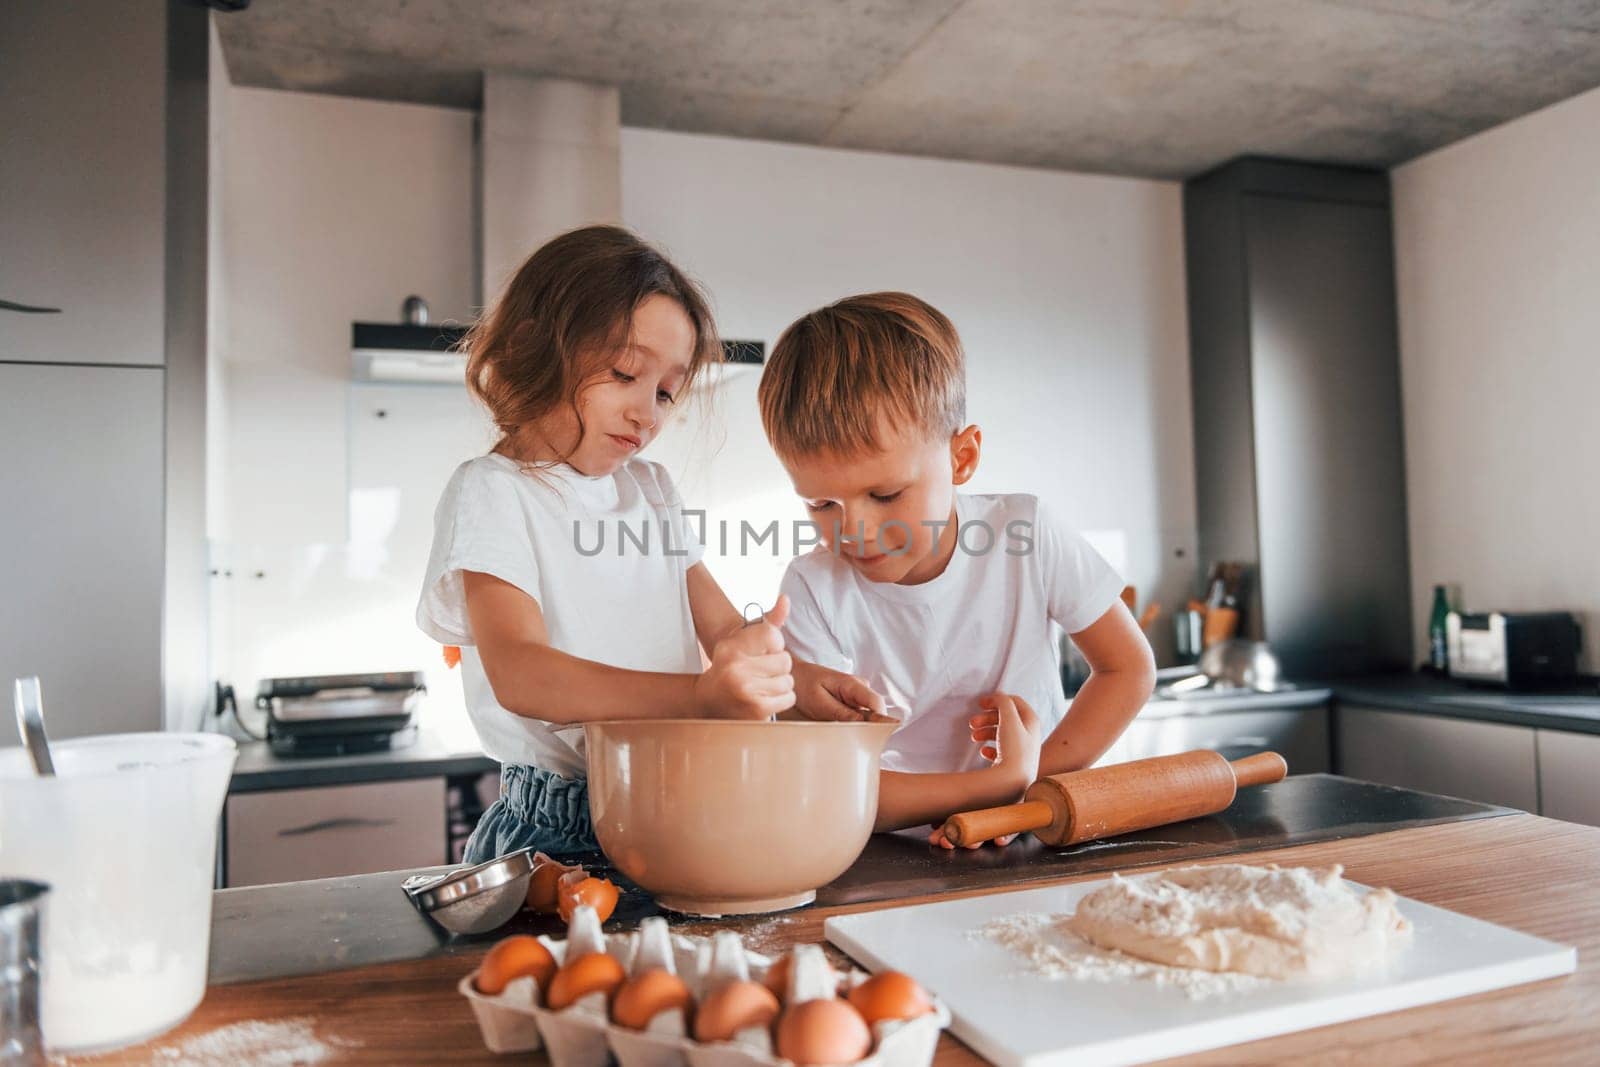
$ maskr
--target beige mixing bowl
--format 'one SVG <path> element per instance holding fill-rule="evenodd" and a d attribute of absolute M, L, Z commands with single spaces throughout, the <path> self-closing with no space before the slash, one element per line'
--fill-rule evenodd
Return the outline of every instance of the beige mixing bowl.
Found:
<path fill-rule="evenodd" d="M 715 720 L 671 720 L 585 723 L 589 802 L 598 843 L 617 868 L 671 910 L 700 915 L 768 913 L 814 901 L 816 889 L 843 873 L 862 851 L 871 832 L 877 810 L 879 758 L 895 723 L 742 722 Z"/>

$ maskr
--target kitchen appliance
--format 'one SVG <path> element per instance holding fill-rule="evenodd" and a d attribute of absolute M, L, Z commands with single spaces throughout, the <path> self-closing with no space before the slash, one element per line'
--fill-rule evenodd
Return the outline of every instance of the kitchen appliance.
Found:
<path fill-rule="evenodd" d="M 467 357 L 461 346 L 470 328 L 458 325 L 430 323 L 427 305 L 417 297 L 408 297 L 402 308 L 403 323 L 353 323 L 351 339 L 351 372 L 354 380 L 364 382 L 464 385 Z M 698 384 L 710 389 L 736 377 L 760 373 L 765 363 L 765 342 L 758 340 L 723 340 L 723 359 L 704 368 Z"/>
<path fill-rule="evenodd" d="M 1278 753 L 1263 752 L 1232 762 L 1212 751 L 1200 750 L 1042 777 L 1029 787 L 1020 803 L 952 815 L 943 825 L 943 835 L 953 846 L 973 845 L 1007 835 L 1032 831 L 1048 845 L 1063 847 L 1221 812 L 1232 803 L 1238 787 L 1282 781 L 1288 765 Z"/>
<path fill-rule="evenodd" d="M 261 681 L 255 705 L 267 713 L 267 739 L 275 756 L 344 755 L 401 748 L 415 741 L 416 732 L 411 720 L 426 686 L 422 672 L 394 672 L 386 673 L 270 678 Z"/>
<path fill-rule="evenodd" d="M 1384 968 L 1340 980 L 1274 982 L 1215 998 L 1192 999 L 1179 987 L 1134 979 L 1101 982 L 1046 978 L 1011 949 L 972 934 L 986 923 L 1021 913 L 1054 916 L 1074 911 L 1082 897 L 1108 883 L 1102 880 L 831 917 L 824 924 L 825 937 L 865 966 L 903 971 L 940 996 L 952 1011 L 951 1032 L 996 1067 L 1086 1067 L 1147 1062 L 1389 1012 L 1572 973 L 1577 965 L 1575 949 L 1402 897 L 1397 902 L 1400 913 L 1413 924 L 1413 939 Z M 1061 934 L 1041 930 L 1047 950 Z"/>
<path fill-rule="evenodd" d="M 1581 646 L 1581 626 L 1571 612 L 1513 613 L 1494 612 L 1466 614 L 1452 611 L 1445 620 L 1450 677 L 1473 683 L 1491 684 L 1511 689 L 1528 689 L 1569 684 L 1578 680 L 1578 659 Z"/>
<path fill-rule="evenodd" d="M 184 1019 L 201 1000 L 206 987 L 218 826 L 236 755 L 236 743 L 220 734 L 123 733 L 51 742 L 54 776 L 38 776 L 25 748 L 0 748 L 0 829 L 6 875 L 49 884 L 50 892 L 40 931 L 45 964 L 41 994 L 42 1033 L 50 1052 L 83 1052 L 119 1047 L 159 1035 Z"/>
<path fill-rule="evenodd" d="M 352 374 L 356 380 L 464 385 L 467 356 L 458 349 L 467 332 L 467 327 L 426 323 L 427 313 L 422 309 L 422 322 L 388 323 L 352 323 Z M 402 313 L 415 317 L 415 310 L 407 306 Z"/>

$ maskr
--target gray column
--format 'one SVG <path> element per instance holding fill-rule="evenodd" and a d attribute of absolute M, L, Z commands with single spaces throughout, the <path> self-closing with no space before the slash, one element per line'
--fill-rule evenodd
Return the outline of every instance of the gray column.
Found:
<path fill-rule="evenodd" d="M 620 140 L 620 95 L 617 87 L 491 72 L 484 75 L 484 100 L 480 131 L 480 299 L 485 303 L 493 299 L 514 269 L 539 246 L 559 233 L 587 224 L 621 222 Z"/>

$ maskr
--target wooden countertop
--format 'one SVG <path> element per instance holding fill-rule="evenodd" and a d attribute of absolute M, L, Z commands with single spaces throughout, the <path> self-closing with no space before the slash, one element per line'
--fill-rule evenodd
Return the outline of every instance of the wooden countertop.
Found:
<path fill-rule="evenodd" d="M 1573 976 L 1217 1050 L 1176 1061 L 1190 1064 L 1367 1063 L 1570 1063 L 1591 1060 L 1600 1041 L 1600 830 L 1521 814 L 1217 858 L 1209 862 L 1274 862 L 1287 865 L 1343 863 L 1349 878 L 1392 888 L 1403 895 L 1579 948 L 1579 968 Z M 467 1064 L 546 1063 L 544 1056 L 498 1057 L 485 1050 L 469 1006 L 453 986 L 476 961 L 460 956 L 396 963 L 305 977 L 213 987 L 189 1021 L 152 1044 L 81 1060 L 96 1067 L 157 1062 L 223 1062 L 207 1057 L 207 1034 L 244 1022 L 301 1022 L 326 1049 L 325 1064 Z M 820 941 L 825 917 L 922 901 L 917 898 L 823 909 L 721 924 L 744 932 L 749 948 L 770 953 L 795 942 Z M 984 1062 L 947 1033 L 936 1054 L 937 1067 L 966 1067 Z"/>

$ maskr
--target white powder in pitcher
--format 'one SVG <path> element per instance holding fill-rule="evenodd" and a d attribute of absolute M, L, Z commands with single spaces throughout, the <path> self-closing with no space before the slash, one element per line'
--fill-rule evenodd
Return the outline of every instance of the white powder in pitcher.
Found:
<path fill-rule="evenodd" d="M 1072 916 L 1035 913 L 1020 913 L 992 920 L 968 934 L 969 938 L 989 940 L 1018 955 L 1034 975 L 1051 981 L 1076 980 L 1113 983 L 1141 980 L 1180 990 L 1194 1001 L 1256 989 L 1270 984 L 1269 980 L 1235 973 L 1220 973 L 1151 963 L 1111 949 L 1102 949 L 1076 936 L 1064 925 Z"/>

